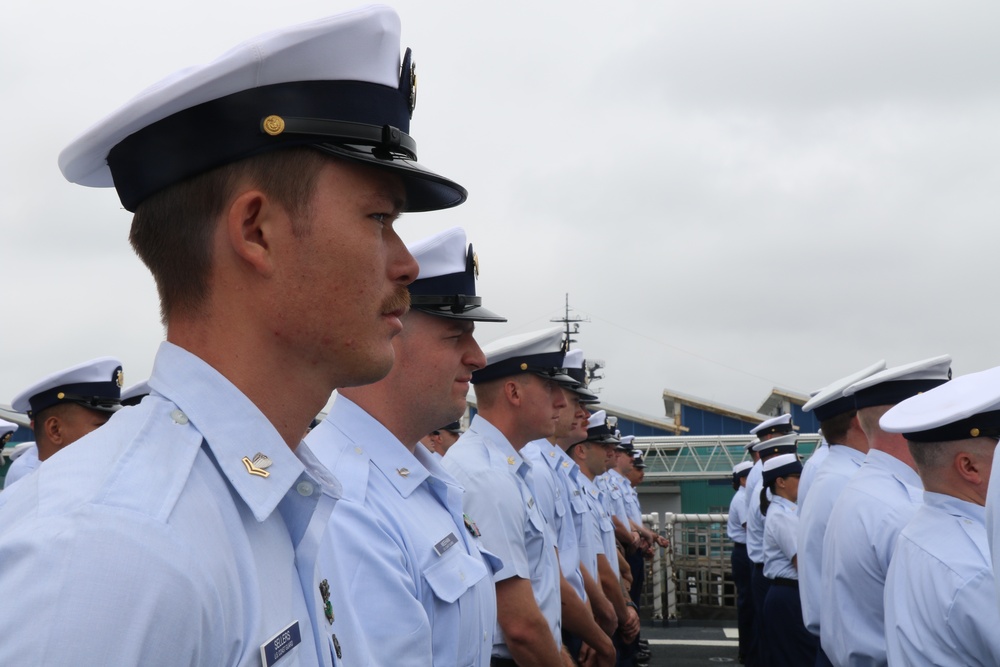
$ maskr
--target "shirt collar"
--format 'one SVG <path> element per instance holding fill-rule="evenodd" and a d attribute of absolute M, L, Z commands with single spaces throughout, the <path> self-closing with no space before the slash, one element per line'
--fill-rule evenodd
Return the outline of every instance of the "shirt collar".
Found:
<path fill-rule="evenodd" d="M 490 443 L 494 447 L 488 447 L 489 455 L 492 461 L 498 465 L 502 462 L 523 477 L 530 466 L 513 447 L 509 441 L 498 428 L 477 413 L 470 424 L 469 430 Z"/>
<path fill-rule="evenodd" d="M 345 396 L 338 394 L 326 419 L 331 425 L 339 430 L 350 440 L 363 446 L 363 450 L 371 462 L 389 481 L 403 497 L 408 497 L 429 475 L 427 468 L 395 436 L 371 415 Z"/>
<path fill-rule="evenodd" d="M 985 527 L 986 523 L 985 507 L 949 495 L 925 491 L 924 496 L 925 502 L 928 506 L 937 507 L 948 514 L 958 518 L 972 521 Z"/>
<path fill-rule="evenodd" d="M 189 421 L 201 434 L 219 469 L 260 522 L 267 518 L 306 469 L 305 465 L 282 438 L 272 424 L 244 394 L 219 372 L 197 356 L 169 342 L 163 342 L 158 350 L 149 382 L 151 389 L 173 402 L 180 409 L 173 419 Z M 264 454 L 271 463 L 265 469 L 251 464 L 256 454 Z M 307 452 L 311 475 L 330 479 L 312 467 L 313 457 Z M 251 467 L 266 472 L 266 476 L 251 473 Z"/>
<path fill-rule="evenodd" d="M 879 450 L 873 449 L 868 452 L 866 459 L 868 463 L 873 464 L 890 472 L 895 478 L 901 482 L 917 489 L 923 489 L 922 482 L 915 470 L 905 463 L 890 454 Z"/>

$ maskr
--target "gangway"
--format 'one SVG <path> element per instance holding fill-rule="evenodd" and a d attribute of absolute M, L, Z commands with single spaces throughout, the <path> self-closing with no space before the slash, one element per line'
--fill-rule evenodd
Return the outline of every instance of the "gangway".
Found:
<path fill-rule="evenodd" d="M 749 435 L 687 436 L 676 436 L 636 437 L 632 445 L 643 452 L 646 465 L 646 482 L 677 480 L 716 479 L 731 474 L 734 465 L 743 460 L 749 460 L 745 446 L 755 438 Z M 821 441 L 821 434 L 800 434 L 797 442 L 799 454 L 805 458 L 812 454 Z"/>

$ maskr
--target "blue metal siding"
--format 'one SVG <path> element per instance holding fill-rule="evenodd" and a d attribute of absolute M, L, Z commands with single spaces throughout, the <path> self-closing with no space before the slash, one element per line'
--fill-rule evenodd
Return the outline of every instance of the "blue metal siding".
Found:
<path fill-rule="evenodd" d="M 757 424 L 682 404 L 681 409 L 681 424 L 689 429 L 688 435 L 746 435 Z"/>

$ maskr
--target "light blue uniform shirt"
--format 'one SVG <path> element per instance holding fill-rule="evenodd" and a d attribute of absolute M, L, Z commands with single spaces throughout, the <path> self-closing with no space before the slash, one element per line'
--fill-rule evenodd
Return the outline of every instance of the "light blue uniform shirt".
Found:
<path fill-rule="evenodd" d="M 38 457 L 37 444 L 33 444 L 27 448 L 15 459 L 11 463 L 8 469 L 4 482 L 4 488 L 7 489 L 15 482 L 31 473 L 39 467 L 41 462 Z"/>
<path fill-rule="evenodd" d="M 827 446 L 830 451 L 814 480 L 811 495 L 806 503 L 797 503 L 800 516 L 798 539 L 799 552 L 801 556 L 798 560 L 799 588 L 804 624 L 813 635 L 820 636 L 820 614 L 823 603 L 822 590 L 822 579 L 823 541 L 834 504 L 849 481 L 865 460 L 865 453 L 843 445 Z"/>
<path fill-rule="evenodd" d="M 800 479 L 797 497 L 797 505 L 800 513 L 808 493 L 811 488 L 817 473 L 830 453 L 830 446 L 824 439 L 820 443 L 805 463 L 801 474 Z"/>
<path fill-rule="evenodd" d="M 595 551 L 595 555 L 605 555 L 617 577 L 620 578 L 617 556 L 617 548 L 610 516 L 601 500 L 602 492 L 593 481 L 588 479 L 582 472 L 577 479 L 582 494 L 588 505 L 595 527 L 597 540 Z M 592 573 L 596 581 L 600 578 L 595 569 Z"/>
<path fill-rule="evenodd" d="M 343 494 L 330 517 L 331 549 L 320 552 L 320 561 L 351 603 L 366 646 L 352 653 L 350 665 L 377 664 L 422 667 L 489 666 L 496 620 L 496 599 L 492 574 L 500 566 L 491 555 L 482 553 L 477 539 L 463 520 L 462 489 L 433 454 L 418 445 L 413 455 L 390 431 L 349 399 L 340 394 L 325 420 L 305 438 L 319 460 L 343 483 Z"/>
<path fill-rule="evenodd" d="M 887 576 L 885 591 L 886 638 L 889 663 L 893 665 L 932 665 L 946 667 L 1000 666 L 1000 612 L 995 601 L 994 580 L 987 540 L 984 508 L 947 495 L 924 492 L 925 505 L 921 506 L 900 534 Z"/>
<path fill-rule="evenodd" d="M 839 667 L 850 665 L 886 665 L 883 594 L 886 576 L 898 535 L 922 502 L 922 483 L 914 470 L 894 457 L 879 450 L 871 450 L 862 466 L 844 488 L 834 506 L 824 538 L 822 600 L 820 631 L 823 650 L 832 662 Z"/>
<path fill-rule="evenodd" d="M 626 481 L 626 489 L 624 495 L 627 514 L 629 519 L 639 525 L 643 524 L 642 512 L 637 491 L 627 479 Z"/>
<path fill-rule="evenodd" d="M 746 530 L 744 526 L 745 520 L 744 516 L 746 509 L 744 498 L 746 491 L 745 487 L 741 486 L 734 495 L 729 508 L 727 526 L 727 535 L 732 541 L 741 543 L 745 545 L 746 541 Z"/>
<path fill-rule="evenodd" d="M 453 475 L 466 490 L 464 503 L 468 514 L 475 517 L 487 549 L 501 559 L 503 566 L 495 575 L 495 581 L 502 581 L 515 576 L 530 581 L 536 602 L 547 621 L 557 647 L 561 646 L 561 608 L 559 566 L 554 540 L 539 509 L 526 479 L 529 475 L 530 464 L 523 459 L 499 430 L 477 413 L 468 429 L 448 451 L 443 460 L 444 468 Z M 498 623 L 494 635 L 493 656 L 511 658 Z"/>
<path fill-rule="evenodd" d="M 527 444 L 521 451 L 522 456 L 532 463 L 531 472 L 535 498 L 545 519 L 554 532 L 563 576 L 582 600 L 587 600 L 580 566 L 580 553 L 577 534 L 571 512 L 567 477 L 558 471 L 561 465 L 567 459 L 562 449 L 546 440 L 539 440 Z"/>
<path fill-rule="evenodd" d="M 764 554 L 763 539 L 765 527 L 765 518 L 760 509 L 760 500 L 761 492 L 765 490 L 762 477 L 749 494 L 748 499 L 749 508 L 746 518 L 746 538 L 748 555 L 753 562 L 762 564 L 764 560 Z M 773 500 L 772 493 L 768 489 L 766 493 L 769 500 Z M 748 484 L 747 489 L 751 488 Z"/>
<path fill-rule="evenodd" d="M 238 389 L 201 359 L 169 343 L 161 344 L 149 383 L 153 392 L 137 406 L 120 409 L 107 424 L 47 460 L 39 470 L 0 495 L 0 590 L 10 592 L 0 610 L 1 627 L 18 629 L 0 640 L 0 665 L 205 665 L 261 665 L 261 647 L 296 623 L 302 641 L 283 657 L 281 665 L 332 665 L 334 627 L 325 618 L 319 584 L 330 575 L 318 568 L 316 558 L 338 486 L 302 443 L 293 452 L 262 413 Z M 247 465 L 259 453 L 268 457 L 267 476 L 249 474 Z M 338 634 L 338 643 L 348 649 L 352 639 Z"/>
<path fill-rule="evenodd" d="M 796 504 L 780 496 L 775 496 L 768 507 L 764 538 L 764 553 L 763 574 L 770 579 L 780 578 L 789 579 L 798 579 L 798 573 L 791 560 L 797 555 L 798 516 Z"/>
<path fill-rule="evenodd" d="M 608 494 L 608 509 L 613 516 L 617 517 L 624 527 L 630 528 L 628 512 L 626 506 L 625 493 L 626 495 L 626 487 L 630 487 L 630 483 L 615 469 L 610 469 L 604 476 L 604 486 L 603 490 Z"/>
<path fill-rule="evenodd" d="M 580 561 L 594 579 L 598 579 L 597 568 L 597 553 L 603 553 L 603 544 L 598 516 L 591 510 L 581 479 L 586 479 L 578 465 L 567 456 L 566 460 L 560 465 L 560 470 L 564 475 L 571 486 L 569 492 L 570 506 L 577 535 L 580 554 Z"/>

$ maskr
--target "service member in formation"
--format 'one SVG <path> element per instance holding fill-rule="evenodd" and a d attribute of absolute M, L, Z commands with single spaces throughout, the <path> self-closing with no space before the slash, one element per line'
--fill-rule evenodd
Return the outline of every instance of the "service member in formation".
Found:
<path fill-rule="evenodd" d="M 889 665 L 932 665 L 946 667 L 983 667 L 1000 665 L 1000 608 L 996 605 L 993 570 L 987 540 L 985 508 L 997 442 L 1000 437 L 1000 367 L 964 376 L 900 403 L 881 417 L 880 424 L 884 431 L 904 434 L 924 485 L 924 502 L 901 532 L 888 571 L 885 590 L 885 622 Z"/>
<path fill-rule="evenodd" d="M 578 661 L 582 655 L 594 664 L 612 666 L 615 661 L 615 651 L 610 636 L 604 632 L 587 600 L 585 573 L 589 577 L 589 572 L 581 564 L 579 541 L 572 514 L 569 478 L 559 471 L 568 458 L 558 444 L 560 439 L 585 437 L 589 412 L 585 406 L 594 404 L 598 397 L 582 383 L 572 388 L 562 387 L 567 405 L 559 411 L 559 417 L 553 436 L 529 442 L 521 451 L 521 455 L 531 463 L 530 484 L 535 492 L 535 500 L 549 527 L 555 535 L 561 569 L 562 641 L 573 658 Z M 564 366 L 566 374 L 581 382 L 571 371 L 571 365 L 582 366 L 583 356 L 582 349 L 567 351 Z"/>
<path fill-rule="evenodd" d="M 0 450 L 2 450 L 10 440 L 13 435 L 18 429 L 19 425 L 15 423 L 0 419 Z"/>
<path fill-rule="evenodd" d="M 13 398 L 11 404 L 13 411 L 27 414 L 35 434 L 35 446 L 29 448 L 12 463 L 5 480 L 5 489 L 26 476 L 55 454 L 106 423 L 114 412 L 119 409 L 123 378 L 121 361 L 111 357 L 101 357 L 55 372 L 36 382 Z"/>
<path fill-rule="evenodd" d="M 868 440 L 860 425 L 852 396 L 844 396 L 844 389 L 885 369 L 885 361 L 879 361 L 869 367 L 833 382 L 813 396 L 802 408 L 807 412 L 814 412 L 828 441 L 828 456 L 815 474 L 812 493 L 806 501 L 799 495 L 798 510 L 800 516 L 798 540 L 799 555 L 798 568 L 799 589 L 805 625 L 808 631 L 818 639 L 820 635 L 820 612 L 822 605 L 822 567 L 823 541 L 832 508 L 844 487 L 862 464 L 869 448 Z M 817 652 L 817 667 L 830 664 L 821 647 Z"/>
<path fill-rule="evenodd" d="M 560 573 L 555 539 L 539 509 L 528 481 L 531 465 L 518 453 L 529 441 L 553 436 L 560 410 L 567 405 L 560 386 L 576 384 L 561 371 L 564 358 L 561 330 L 557 328 L 499 339 L 485 348 L 487 366 L 472 373 L 478 411 L 467 430 L 443 459 L 444 467 L 466 488 L 465 511 L 475 519 L 487 549 L 501 559 L 504 568 L 495 574 L 498 624 L 493 640 L 493 666 L 517 665 L 521 667 L 571 664 L 571 657 L 562 651 Z"/>
<path fill-rule="evenodd" d="M 764 634 L 764 626 L 767 620 L 763 614 L 763 607 L 771 580 L 764 575 L 764 548 L 763 539 L 765 527 L 765 519 L 761 509 L 761 498 L 769 496 L 770 492 L 764 485 L 762 474 L 755 486 L 751 487 L 753 468 L 747 482 L 749 508 L 746 515 L 747 543 L 748 556 L 754 565 L 751 580 L 752 595 L 756 628 L 754 636 L 757 640 L 747 659 L 747 665 L 767 664 L 759 661 L 762 656 L 760 642 Z M 754 445 L 754 449 L 760 457 L 758 463 L 761 470 L 768 459 L 783 454 L 797 454 L 797 436 L 794 432 L 781 434 L 766 433 L 761 441 Z M 786 425 L 791 426 L 790 420 Z"/>
<path fill-rule="evenodd" d="M 351 603 L 363 640 L 343 649 L 345 663 L 424 666 L 489 665 L 496 619 L 496 601 L 493 583 L 494 557 L 481 554 L 475 514 L 463 515 L 462 489 L 437 458 L 417 443 L 421 436 L 442 423 L 447 423 L 464 414 L 471 373 L 485 365 L 485 358 L 473 335 L 476 322 L 501 322 L 506 320 L 483 307 L 475 289 L 477 263 L 462 228 L 453 228 L 408 246 L 420 267 L 419 279 L 408 285 L 413 308 L 402 318 L 403 331 L 393 339 L 394 365 L 386 378 L 369 385 L 341 389 L 327 417 L 306 436 L 306 444 L 343 485 L 342 497 L 330 516 L 331 539 L 319 558 L 335 599 Z"/>
<path fill-rule="evenodd" d="M 910 397 L 943 384 L 951 377 L 950 357 L 945 355 L 881 371 L 844 389 L 844 396 L 852 396 L 860 424 L 868 439 L 870 448 L 865 461 L 841 492 L 830 515 L 823 546 L 820 628 L 822 649 L 834 666 L 887 665 L 885 638 L 883 596 L 886 576 L 898 535 L 922 502 L 923 488 L 905 440 L 901 435 L 882 431 L 878 421 L 892 406 Z"/>
<path fill-rule="evenodd" d="M 411 60 L 399 54 L 399 17 L 387 7 L 370 7 L 276 31 L 241 44 L 208 65 L 185 69 L 137 96 L 64 150 L 59 165 L 68 180 L 92 186 L 114 186 L 125 209 L 134 212 L 130 241 L 155 278 L 167 335 L 154 360 L 150 395 L 39 468 L 32 481 L 0 494 L 0 590 L 17 590 L 17 605 L 0 605 L 0 625 L 20 628 L 0 641 L 0 664 L 205 665 L 331 665 L 338 651 L 333 614 L 341 621 L 351 610 L 327 608 L 328 581 L 315 561 L 339 487 L 300 439 L 335 388 L 375 382 L 391 369 L 395 336 L 418 268 L 393 228 L 398 213 L 456 206 L 466 198 L 464 189 L 416 164 L 415 143 L 407 132 L 416 92 Z"/>
<path fill-rule="evenodd" d="M 619 656 L 631 653 L 624 648 L 635 641 L 640 629 L 640 622 L 637 606 L 630 599 L 622 581 L 621 572 L 628 567 L 618 548 L 611 517 L 603 500 L 603 493 L 593 481 L 607 471 L 613 460 L 615 447 L 619 442 L 604 410 L 600 410 L 593 413 L 588 421 L 588 434 L 585 440 L 570 447 L 566 452 L 578 466 L 582 474 L 577 477 L 578 489 L 589 507 L 591 526 L 590 533 L 595 541 L 592 548 L 596 554 L 598 579 L 605 596 L 613 605 L 617 620 L 615 641 Z"/>
<path fill-rule="evenodd" d="M 462 433 L 462 429 L 460 421 L 454 421 L 443 427 L 436 428 L 422 438 L 420 442 L 430 451 L 440 456 L 444 456 L 449 448 L 456 443 Z"/>
<path fill-rule="evenodd" d="M 816 639 L 804 627 L 798 589 L 797 559 L 798 553 L 797 543 L 798 521 L 796 501 L 802 466 L 796 454 L 782 454 L 768 459 L 764 464 L 763 479 L 765 491 L 761 491 L 761 509 L 766 518 L 764 541 L 764 574 L 772 583 L 768 589 L 763 609 L 764 619 L 761 646 L 763 663 L 773 667 L 798 667 L 812 665 L 816 659 Z"/>
<path fill-rule="evenodd" d="M 745 501 L 747 477 L 753 464 L 751 461 L 742 461 L 733 467 L 732 482 L 735 492 L 729 507 L 727 526 L 727 535 L 733 543 L 731 558 L 731 569 L 737 593 L 737 605 L 739 640 L 739 663 L 744 664 L 750 649 L 754 629 L 754 613 L 750 591 L 752 570 L 752 564 L 747 554 L 746 541 L 746 505 Z"/>

